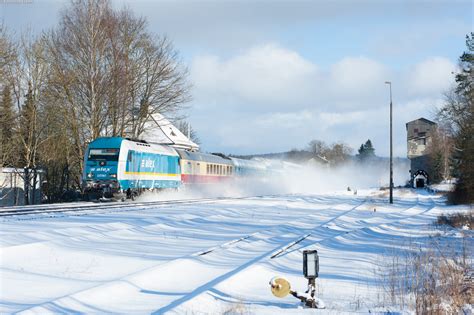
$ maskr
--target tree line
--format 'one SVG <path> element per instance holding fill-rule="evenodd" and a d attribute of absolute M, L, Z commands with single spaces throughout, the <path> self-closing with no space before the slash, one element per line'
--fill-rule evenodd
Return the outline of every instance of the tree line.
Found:
<path fill-rule="evenodd" d="M 432 141 L 429 147 L 430 161 L 434 170 L 433 180 L 438 181 L 452 177 L 456 178 L 455 190 L 449 196 L 450 201 L 454 203 L 474 203 L 474 33 L 472 32 L 466 36 L 466 51 L 459 57 L 459 69 L 455 77 L 456 84 L 446 95 L 445 103 L 439 110 L 437 114 L 438 127 L 433 136 Z"/>
<path fill-rule="evenodd" d="M 79 187 L 85 149 L 89 141 L 101 136 L 116 136 L 138 138 L 144 132 L 145 124 L 153 113 L 176 114 L 190 99 L 190 85 L 188 81 L 188 73 L 171 41 L 165 36 L 155 35 L 149 32 L 145 18 L 135 16 L 130 9 L 114 10 L 108 0 L 79 0 L 71 2 L 60 14 L 59 21 L 55 27 L 38 35 L 28 33 L 12 34 L 4 24 L 0 26 L 0 166 L 19 167 L 34 171 L 39 168 L 45 170 L 45 179 L 48 184 L 45 192 L 50 202 L 58 201 L 65 190 Z M 30 182 L 29 176 L 24 174 L 26 182 Z"/>

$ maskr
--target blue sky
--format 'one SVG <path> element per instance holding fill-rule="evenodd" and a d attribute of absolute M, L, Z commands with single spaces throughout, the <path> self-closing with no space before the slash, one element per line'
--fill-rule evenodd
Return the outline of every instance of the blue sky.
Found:
<path fill-rule="evenodd" d="M 147 17 L 150 31 L 157 34 L 165 34 L 172 39 L 190 73 L 190 79 L 193 84 L 191 108 L 187 113 L 190 121 L 201 138 L 203 150 L 230 153 L 252 153 L 275 152 L 304 147 L 312 138 L 329 142 L 343 141 L 356 149 L 369 138 L 373 141 L 377 155 L 388 156 L 388 89 L 384 81 L 393 81 L 394 111 L 394 151 L 396 156 L 406 156 L 406 122 L 421 117 L 432 118 L 437 106 L 443 103 L 443 94 L 454 84 L 451 72 L 456 70 L 457 59 L 465 47 L 464 39 L 466 34 L 473 30 L 473 6 L 471 1 L 227 1 L 121 1 L 113 1 L 115 7 L 129 6 L 136 14 Z M 28 27 L 37 32 L 54 26 L 58 19 L 59 10 L 68 2 L 31 0 L 33 1 L 0 1 L 0 16 L 8 27 L 18 33 Z"/>

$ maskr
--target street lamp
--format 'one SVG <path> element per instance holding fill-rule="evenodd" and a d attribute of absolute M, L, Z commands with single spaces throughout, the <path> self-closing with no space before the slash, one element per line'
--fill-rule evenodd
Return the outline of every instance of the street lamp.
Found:
<path fill-rule="evenodd" d="M 392 89 L 391 82 L 386 80 L 385 84 L 388 84 L 390 88 L 390 179 L 389 188 L 390 192 L 389 199 L 390 204 L 393 204 L 393 153 L 392 132 Z"/>

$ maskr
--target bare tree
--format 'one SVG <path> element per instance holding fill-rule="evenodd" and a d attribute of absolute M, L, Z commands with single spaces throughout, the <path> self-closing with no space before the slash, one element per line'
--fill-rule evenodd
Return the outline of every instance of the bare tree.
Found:
<path fill-rule="evenodd" d="M 147 32 L 145 20 L 134 16 L 130 10 L 114 11 L 106 0 L 78 0 L 63 12 L 59 27 L 48 34 L 48 55 L 52 70 L 52 75 L 48 92 L 50 98 L 63 107 L 66 121 L 71 131 L 71 136 L 77 152 L 78 160 L 82 159 L 85 146 L 88 142 L 100 136 L 124 136 L 139 137 L 143 132 L 147 122 L 154 113 L 171 113 L 183 108 L 183 104 L 189 99 L 189 85 L 187 81 L 187 71 L 181 64 L 170 40 L 165 37 L 154 37 Z"/>
<path fill-rule="evenodd" d="M 157 113 L 172 113 L 182 108 L 184 103 L 190 99 L 189 92 L 189 85 L 186 80 L 187 74 L 187 70 L 181 66 L 178 60 L 178 56 L 171 43 L 167 37 L 161 37 L 154 41 L 149 38 L 144 42 L 143 53 L 143 58 L 140 62 L 140 68 L 141 72 L 135 89 L 138 103 L 134 103 L 131 111 L 132 121 L 131 132 L 133 137 L 139 137 L 144 131 L 146 122 L 149 121 L 151 115 Z"/>
<path fill-rule="evenodd" d="M 439 182 L 443 180 L 448 180 L 451 176 L 451 167 L 450 163 L 452 154 L 454 147 L 454 139 L 449 133 L 443 126 L 442 124 L 439 124 L 437 128 L 431 132 L 431 141 L 427 145 L 427 151 L 429 156 L 430 166 L 432 170 L 431 178 L 434 183 Z"/>
<path fill-rule="evenodd" d="M 11 81 L 10 73 L 10 69 L 14 62 L 16 58 L 16 53 L 15 46 L 13 42 L 9 36 L 6 28 L 3 23 L 0 23 L 0 87 L 3 91 L 4 85 L 10 85 Z"/>
<path fill-rule="evenodd" d="M 349 146 L 342 142 L 339 142 L 328 145 L 323 141 L 317 140 L 311 140 L 308 145 L 308 150 L 313 154 L 328 160 L 332 165 L 336 166 L 348 161 L 349 157 L 352 153 L 353 150 Z"/>
<path fill-rule="evenodd" d="M 29 204 L 30 200 L 29 191 L 32 190 L 34 197 L 37 184 L 36 172 L 40 159 L 38 152 L 41 145 L 44 140 L 44 132 L 46 127 L 42 118 L 42 97 L 49 71 L 49 68 L 45 61 L 45 45 L 44 40 L 40 39 L 36 40 L 26 32 L 22 37 L 18 50 L 19 54 L 14 69 L 13 82 L 13 88 L 20 115 L 16 135 L 16 142 L 19 148 L 19 164 L 23 167 L 24 171 L 22 175 L 25 185 L 25 204 Z"/>
<path fill-rule="evenodd" d="M 78 138 L 82 138 L 80 142 L 89 141 L 100 136 L 106 122 L 106 96 L 108 92 L 110 75 L 106 59 L 109 45 L 108 34 L 108 29 L 111 25 L 110 20 L 111 10 L 108 1 L 91 0 L 72 2 L 71 7 L 63 11 L 59 26 L 48 35 L 49 43 L 50 61 L 56 76 L 55 82 L 57 97 L 62 99 L 70 112 L 71 123 L 77 126 Z"/>
<path fill-rule="evenodd" d="M 332 165 L 339 165 L 348 161 L 349 158 L 353 151 L 353 149 L 344 143 L 342 142 L 333 143 L 327 151 L 325 157 L 329 160 Z"/>
<path fill-rule="evenodd" d="M 153 113 L 176 114 L 190 98 L 187 69 L 183 66 L 170 40 L 166 37 L 150 35 L 145 18 L 136 18 L 129 9 L 114 10 L 108 0 L 75 0 L 62 11 L 58 26 L 36 39 L 26 33 L 16 45 L 10 40 L 4 26 L 0 24 L 0 91 L 3 95 L 0 100 L 2 130 L 0 134 L 0 165 L 4 164 L 3 157 L 7 147 L 18 148 L 16 165 L 27 171 L 46 166 L 50 201 L 56 198 L 66 189 L 79 186 L 85 148 L 90 141 L 100 136 L 123 136 L 140 137 Z M 14 127 L 7 129 L 6 121 L 13 122 Z M 25 182 L 29 183 L 29 175 L 25 173 Z"/>
<path fill-rule="evenodd" d="M 176 127 L 185 135 L 192 141 L 197 144 L 201 144 L 201 142 L 198 136 L 196 131 L 192 128 L 191 124 L 183 119 L 181 119 L 176 122 Z"/>
<path fill-rule="evenodd" d="M 309 142 L 308 146 L 308 150 L 313 154 L 317 156 L 324 156 L 329 148 L 325 142 L 320 140 L 313 140 Z"/>

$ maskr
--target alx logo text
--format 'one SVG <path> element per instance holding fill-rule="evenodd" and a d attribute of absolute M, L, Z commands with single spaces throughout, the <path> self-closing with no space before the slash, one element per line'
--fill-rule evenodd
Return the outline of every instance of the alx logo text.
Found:
<path fill-rule="evenodd" d="M 99 167 L 97 168 L 91 168 L 91 171 L 102 172 L 110 172 L 111 168 L 109 167 Z"/>
<path fill-rule="evenodd" d="M 154 160 L 150 160 L 146 159 L 148 160 L 142 160 L 141 163 L 141 167 L 144 168 L 154 168 L 155 166 L 155 162 Z"/>

